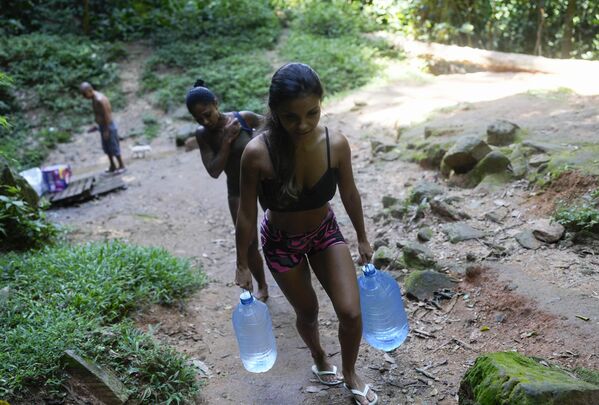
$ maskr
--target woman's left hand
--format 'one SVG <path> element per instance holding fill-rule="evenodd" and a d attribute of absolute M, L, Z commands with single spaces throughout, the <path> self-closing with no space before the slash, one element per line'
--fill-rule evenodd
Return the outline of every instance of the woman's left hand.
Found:
<path fill-rule="evenodd" d="M 359 255 L 358 264 L 360 265 L 364 265 L 370 262 L 373 255 L 373 250 L 369 242 L 367 240 L 365 241 L 358 242 L 358 249 Z"/>

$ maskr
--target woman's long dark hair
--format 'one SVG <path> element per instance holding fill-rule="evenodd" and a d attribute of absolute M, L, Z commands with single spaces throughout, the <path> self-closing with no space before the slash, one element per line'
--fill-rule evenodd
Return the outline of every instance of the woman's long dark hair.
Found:
<path fill-rule="evenodd" d="M 281 104 L 301 97 L 316 96 L 322 100 L 324 91 L 318 75 L 310 66 L 302 63 L 289 63 L 279 68 L 273 76 L 270 84 L 268 101 L 269 111 L 266 117 L 264 127 L 267 140 L 271 152 L 271 157 L 277 181 L 281 183 L 279 198 L 283 206 L 298 199 L 300 190 L 295 181 L 295 150 L 294 145 L 288 133 L 282 126 L 275 112 Z"/>

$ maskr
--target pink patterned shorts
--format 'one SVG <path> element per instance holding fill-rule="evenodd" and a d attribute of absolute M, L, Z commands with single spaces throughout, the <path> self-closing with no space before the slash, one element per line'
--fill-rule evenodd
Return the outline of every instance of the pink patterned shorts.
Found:
<path fill-rule="evenodd" d="M 345 240 L 340 230 L 333 211 L 329 209 L 328 213 L 320 225 L 314 230 L 303 234 L 291 235 L 273 227 L 269 222 L 266 215 L 265 215 L 260 227 L 260 234 L 263 251 L 268 268 L 275 273 L 280 273 L 288 271 L 300 264 L 304 257 L 312 255 L 325 250 L 329 247 L 335 245 L 345 243 Z"/>

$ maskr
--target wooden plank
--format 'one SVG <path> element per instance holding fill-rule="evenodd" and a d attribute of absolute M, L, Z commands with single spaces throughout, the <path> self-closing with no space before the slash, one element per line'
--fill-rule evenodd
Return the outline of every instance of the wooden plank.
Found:
<path fill-rule="evenodd" d="M 102 177 L 98 179 L 91 190 L 91 196 L 94 197 L 108 193 L 120 189 L 125 189 L 126 185 L 121 177 L 122 176 L 112 176 L 108 177 Z"/>
<path fill-rule="evenodd" d="M 89 193 L 93 186 L 95 181 L 95 176 L 90 176 L 85 178 L 79 179 L 69 184 L 69 186 L 64 190 L 60 192 L 54 194 L 50 196 L 50 202 L 54 204 L 63 204 L 81 200 L 90 197 L 90 193 Z"/>

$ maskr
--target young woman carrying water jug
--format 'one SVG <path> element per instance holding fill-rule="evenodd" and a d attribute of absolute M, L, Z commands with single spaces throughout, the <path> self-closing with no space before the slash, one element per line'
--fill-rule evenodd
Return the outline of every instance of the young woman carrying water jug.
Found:
<path fill-rule="evenodd" d="M 218 100 L 215 94 L 207 88 L 202 80 L 198 80 L 192 89 L 188 91 L 186 98 L 186 104 L 190 113 L 200 125 L 195 134 L 199 147 L 203 164 L 211 177 L 218 178 L 224 170 L 227 177 L 228 204 L 233 223 L 235 224 L 239 207 L 239 199 L 240 187 L 239 182 L 240 162 L 243 151 L 252 138 L 255 128 L 261 125 L 263 117 L 250 111 L 232 112 L 221 112 L 218 107 Z M 249 267 L 258 284 L 258 289 L 255 295 L 257 299 L 264 301 L 268 298 L 268 289 L 264 272 L 262 259 L 259 252 L 256 232 L 254 231 L 246 247 Z"/>
<path fill-rule="evenodd" d="M 314 363 L 312 370 L 321 383 L 328 385 L 344 384 L 351 392 L 357 404 L 375 404 L 378 400 L 376 393 L 356 374 L 355 366 L 362 334 L 362 322 L 356 273 L 349 249 L 339 228 L 329 203 L 339 186 L 340 196 L 357 234 L 359 258 L 361 264 L 371 261 L 372 249 L 365 232 L 361 198 L 354 181 L 349 143 L 342 134 L 332 132 L 320 124 L 323 88 L 316 72 L 306 64 L 291 63 L 283 66 L 275 73 L 270 84 L 268 104 L 269 108 L 264 131 L 249 142 L 241 158 L 240 205 L 236 229 L 237 265 L 235 281 L 242 288 L 252 291 L 252 279 L 247 252 L 257 225 L 257 199 L 266 211 L 260 229 L 263 252 L 268 266 L 275 280 L 296 312 L 296 328 L 310 350 Z M 318 327 L 318 300 L 311 283 L 310 266 L 330 298 L 338 318 L 343 378 L 337 372 L 337 368 L 331 364 L 320 342 Z"/>

